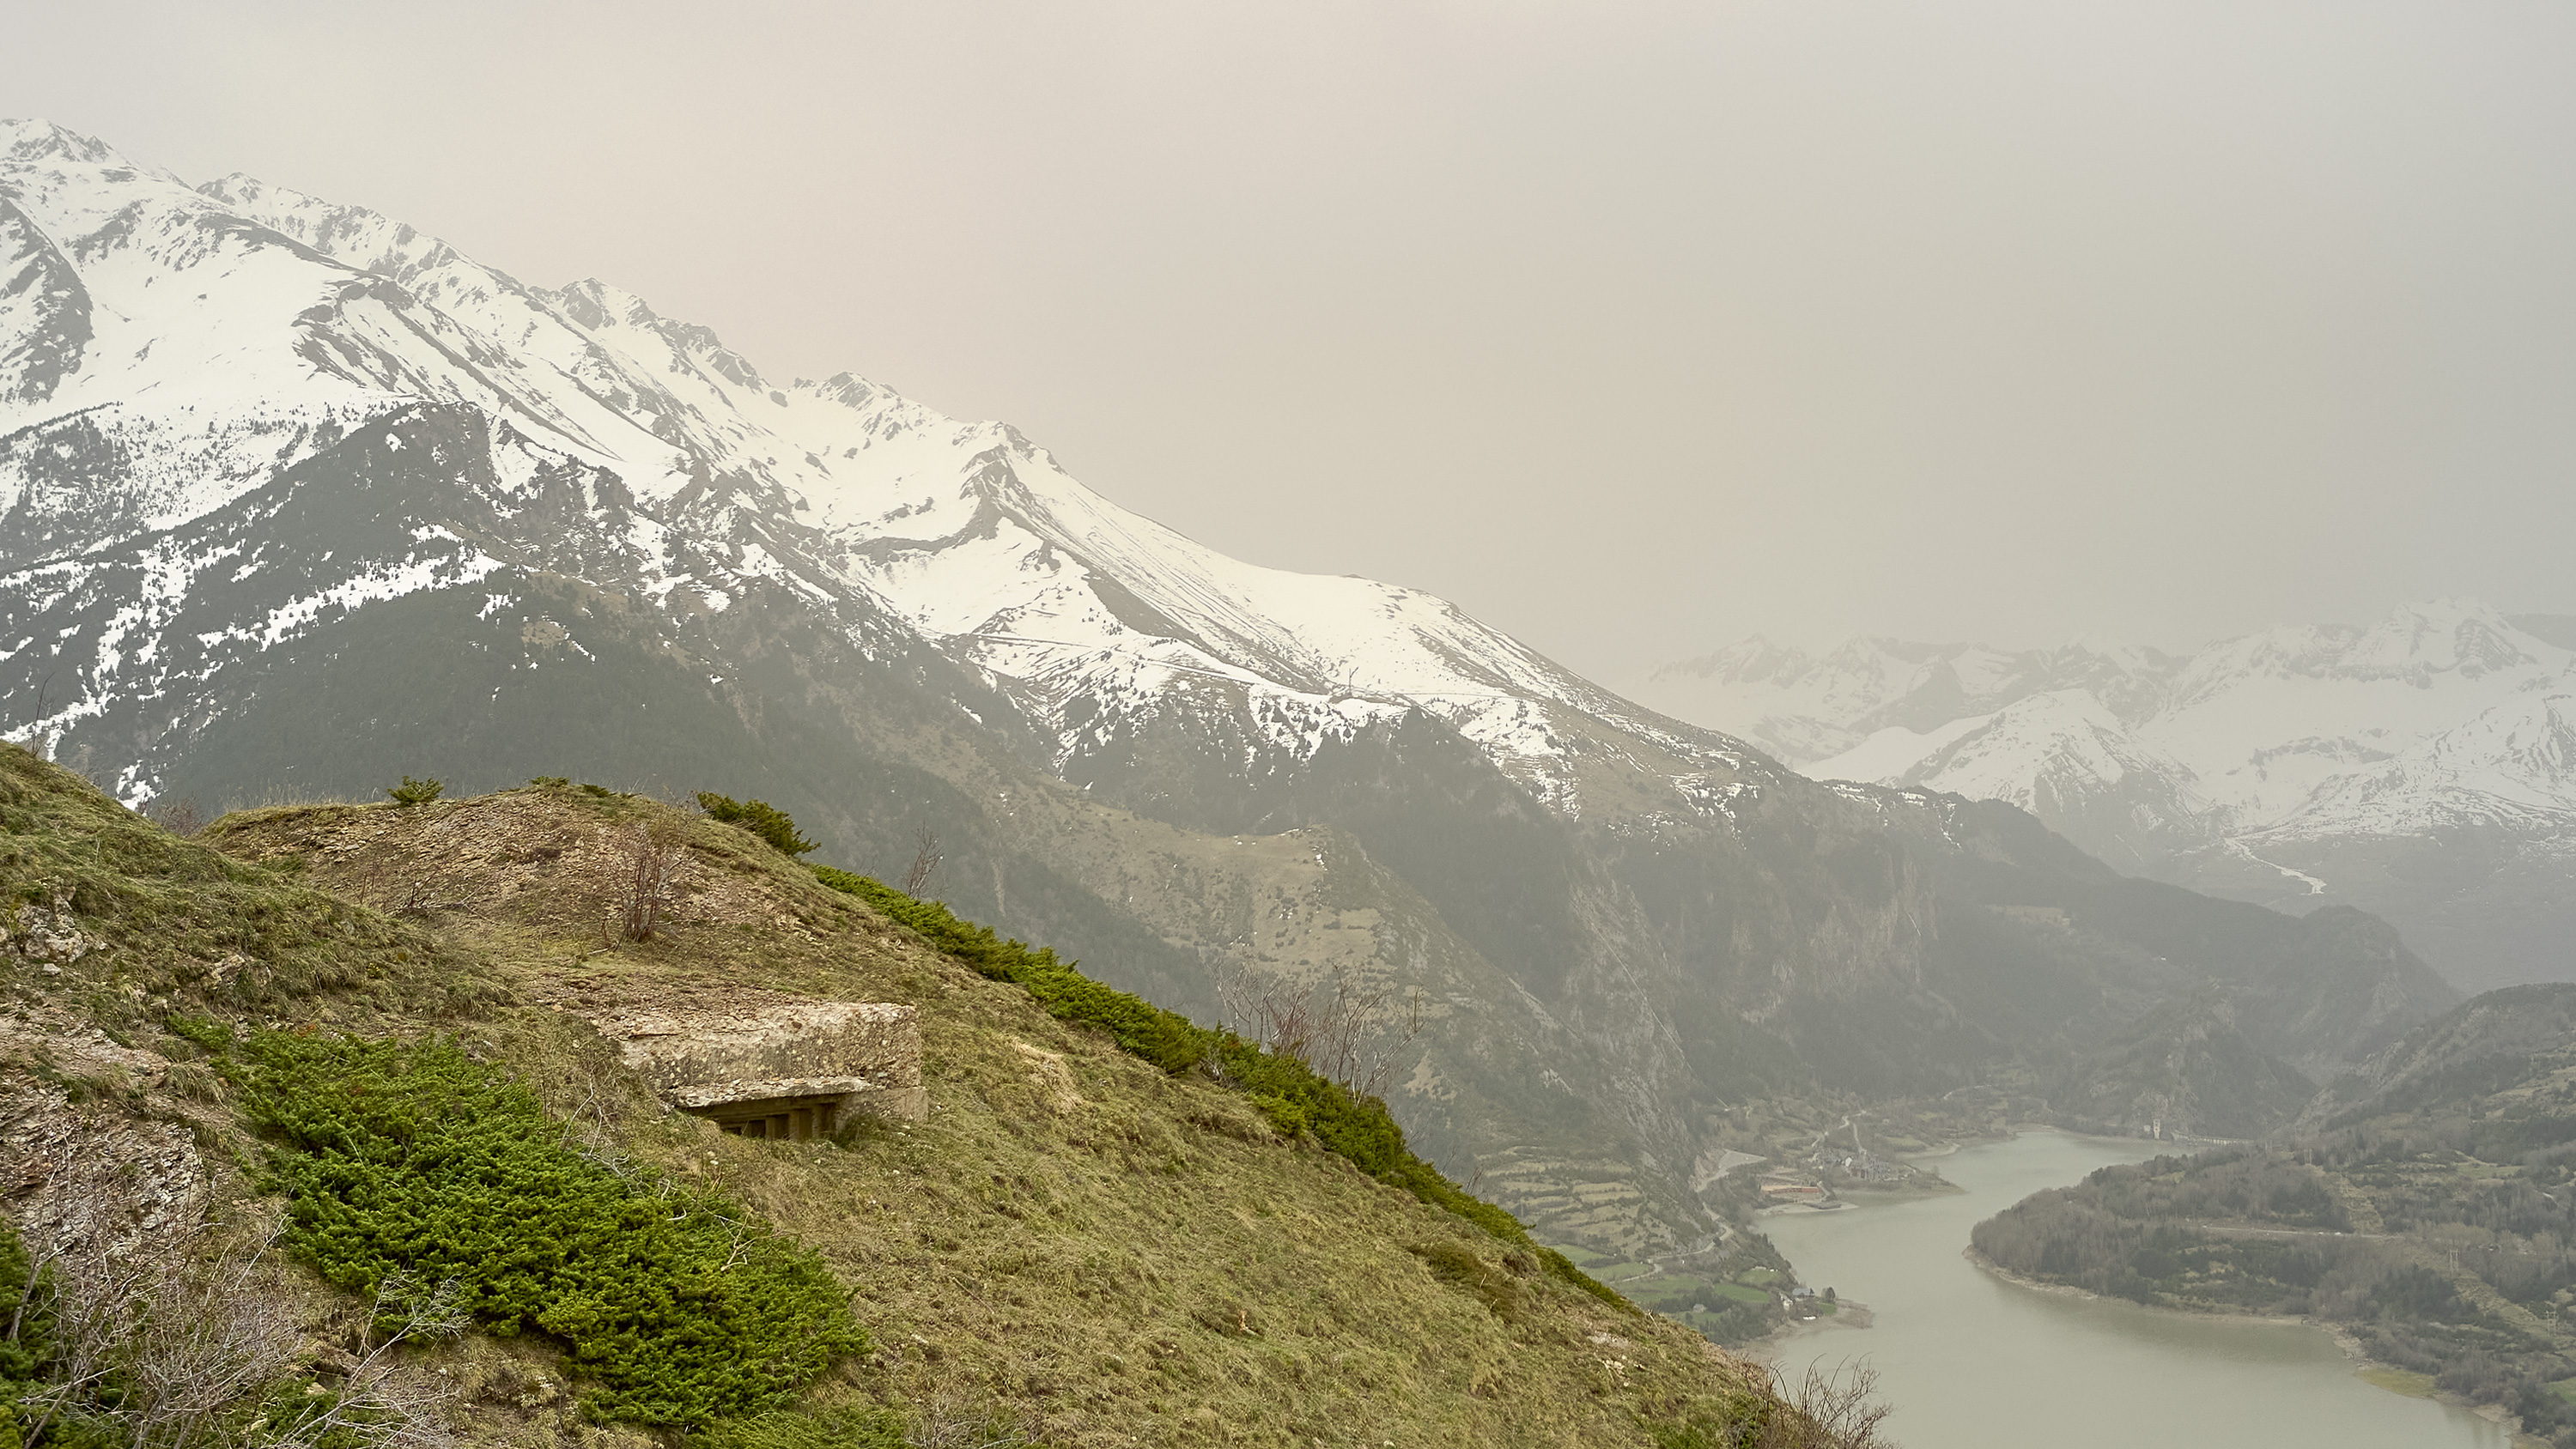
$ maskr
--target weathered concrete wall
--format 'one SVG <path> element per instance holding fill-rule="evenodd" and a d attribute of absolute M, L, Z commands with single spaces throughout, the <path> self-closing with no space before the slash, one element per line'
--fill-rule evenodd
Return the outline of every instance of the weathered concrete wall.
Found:
<path fill-rule="evenodd" d="M 829 1130 L 838 1115 L 854 1109 L 901 1120 L 922 1121 L 927 1113 L 917 1012 L 910 1006 L 881 1003 L 787 1001 L 709 1010 L 629 1009 L 590 1014 L 594 1025 L 619 1048 L 623 1059 L 672 1104 L 737 1128 L 744 1121 L 793 1121 L 794 1129 L 752 1134 L 806 1136 Z"/>

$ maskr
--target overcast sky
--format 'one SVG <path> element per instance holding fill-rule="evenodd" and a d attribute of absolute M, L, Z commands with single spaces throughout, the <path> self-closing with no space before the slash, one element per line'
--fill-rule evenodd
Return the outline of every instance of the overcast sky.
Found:
<path fill-rule="evenodd" d="M 2405 597 L 2470 593 L 2512 610 L 2576 612 L 2576 8 L 2562 0 L 2227 0 L 1692 3 L 1086 3 L 92 4 L 14 10 L 0 54 L 0 114 L 47 116 L 196 181 L 236 170 L 396 215 L 531 283 L 599 276 L 700 323 L 777 375 L 859 371 L 953 414 L 1011 420 L 1104 494 L 1247 560 L 1419 585 L 1605 678 L 1756 633 L 1815 643 L 1862 631 L 2035 645 L 2082 633 L 2177 646 L 2276 622 L 2370 619 Z"/>

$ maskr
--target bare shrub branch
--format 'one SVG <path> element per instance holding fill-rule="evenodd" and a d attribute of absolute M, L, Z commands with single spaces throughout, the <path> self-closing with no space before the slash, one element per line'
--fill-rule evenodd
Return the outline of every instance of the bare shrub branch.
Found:
<path fill-rule="evenodd" d="M 1357 983 L 1345 968 L 1336 966 L 1326 982 L 1298 983 L 1272 972 L 1218 973 L 1218 991 L 1231 1027 L 1267 1051 L 1296 1059 L 1316 1072 L 1364 1096 L 1384 1097 L 1404 1050 L 1424 1032 L 1426 1000 L 1417 989 L 1398 999 L 1393 985 Z"/>
<path fill-rule="evenodd" d="M 148 818 L 176 837 L 189 838 L 197 834 L 206 821 L 195 798 L 191 796 L 174 801 L 154 801 L 146 812 Z"/>
<path fill-rule="evenodd" d="M 399 1346 L 455 1334 L 467 1323 L 455 1283 L 426 1291 L 402 1279 L 389 1280 L 375 1297 L 374 1321 L 391 1325 L 348 1370 L 336 1393 L 308 1380 L 301 1367 L 308 1351 L 295 1312 L 296 1295 L 271 1252 L 272 1240 L 231 1236 L 201 1222 L 156 1248 L 124 1255 L 56 1248 L 38 1260 L 59 1357 L 50 1373 L 21 1396 L 19 1411 L 25 1439 L 53 1437 L 158 1449 L 199 1449 L 253 1442 L 276 1449 L 316 1449 L 325 1443 L 403 1449 L 437 1449 L 452 1442 L 443 1422 L 448 1390 L 434 1378 L 397 1363 Z"/>
<path fill-rule="evenodd" d="M 1758 1442 L 1770 1449 L 1894 1449 L 1879 1431 L 1892 1408 L 1877 1398 L 1878 1372 L 1865 1359 L 1841 1361 L 1829 1372 L 1813 1361 L 1794 1384 L 1774 1369 L 1774 1389 L 1794 1412 L 1774 1419 L 1774 1430 Z"/>
<path fill-rule="evenodd" d="M 626 1097 L 618 1067 L 603 1052 L 584 1050 L 567 1063 L 563 1089 L 552 1094 L 552 1105 L 562 1121 L 561 1145 L 630 1182 L 637 1180 L 637 1170 L 619 1145 L 617 1129 L 626 1112 Z"/>
<path fill-rule="evenodd" d="M 927 824 L 918 828 L 916 855 L 901 880 L 899 888 L 903 893 L 918 899 L 924 899 L 943 857 L 938 838 Z"/>
<path fill-rule="evenodd" d="M 646 819 L 633 822 L 619 830 L 611 843 L 614 874 L 606 923 L 610 940 L 646 941 L 656 938 L 666 914 L 676 906 L 676 890 L 688 871 L 689 859 L 682 841 L 683 824 L 676 814 L 658 812 Z"/>

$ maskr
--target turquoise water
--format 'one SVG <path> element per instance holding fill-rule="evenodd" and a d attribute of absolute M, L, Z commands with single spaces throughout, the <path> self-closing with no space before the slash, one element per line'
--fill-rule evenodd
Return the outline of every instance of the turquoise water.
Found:
<path fill-rule="evenodd" d="M 2510 1437 L 2487 1420 L 2433 1402 L 2402 1397 L 2364 1382 L 2327 1333 L 2311 1326 L 2184 1314 L 2019 1287 L 1973 1267 L 1962 1255 L 1973 1225 L 2036 1190 L 2075 1183 L 2097 1167 L 2153 1156 L 2157 1144 L 2043 1133 L 1961 1150 L 1936 1164 L 1965 1194 L 1833 1212 L 1766 1218 L 1761 1225 L 1809 1284 L 1863 1301 L 1875 1314 L 1872 1328 L 1806 1331 L 1773 1345 L 1772 1356 L 1788 1373 L 1863 1357 L 1880 1372 L 1880 1395 L 1896 1409 L 1883 1427 L 1903 1449 L 2506 1449 Z"/>

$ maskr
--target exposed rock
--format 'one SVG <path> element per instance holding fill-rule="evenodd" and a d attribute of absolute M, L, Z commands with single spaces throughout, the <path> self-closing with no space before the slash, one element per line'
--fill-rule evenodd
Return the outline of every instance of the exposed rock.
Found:
<path fill-rule="evenodd" d="M 200 1222 L 210 1195 L 209 1178 L 187 1125 L 83 1112 L 58 1088 L 38 1082 L 23 1082 L 0 1093 L 0 1196 L 38 1256 L 67 1252 L 122 1254 L 164 1250 Z"/>
<path fill-rule="evenodd" d="M 47 904 L 24 902 L 12 907 L 5 918 L 6 950 L 29 960 L 55 964 L 73 963 L 105 944 L 79 928 L 67 890 L 57 890 Z"/>
<path fill-rule="evenodd" d="M 917 1012 L 910 1006 L 882 1003 L 811 1001 L 777 995 L 702 1009 L 660 1007 L 588 1008 L 582 1012 L 619 1049 L 622 1059 L 673 1106 L 716 1121 L 728 1131 L 752 1136 L 805 1138 L 827 1135 L 854 1110 L 911 1122 L 927 1116 Z"/>

